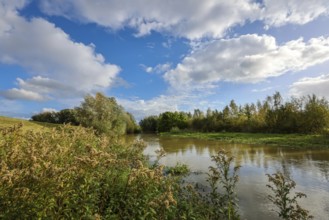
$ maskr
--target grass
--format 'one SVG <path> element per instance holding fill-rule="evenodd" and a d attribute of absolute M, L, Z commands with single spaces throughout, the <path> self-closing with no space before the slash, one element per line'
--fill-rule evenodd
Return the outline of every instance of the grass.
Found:
<path fill-rule="evenodd" d="M 18 124 L 21 123 L 23 124 L 23 131 L 33 130 L 34 131 L 44 131 L 45 129 L 49 129 L 60 126 L 61 125 L 56 124 L 46 123 L 30 121 L 22 119 L 10 118 L 2 116 L 0 116 L 0 128 L 10 127 Z"/>
<path fill-rule="evenodd" d="M 291 147 L 320 148 L 329 148 L 329 135 L 309 134 L 276 134 L 254 133 L 231 132 L 211 133 L 189 132 L 182 132 L 180 133 L 162 133 L 159 135 L 166 136 L 176 137 L 183 138 L 191 138 L 211 140 L 215 140 L 232 143 L 251 144 L 261 144 L 270 145 Z"/>

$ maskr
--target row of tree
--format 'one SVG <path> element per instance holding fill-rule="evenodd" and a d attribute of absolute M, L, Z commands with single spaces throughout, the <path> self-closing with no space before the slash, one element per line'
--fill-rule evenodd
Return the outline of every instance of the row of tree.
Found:
<path fill-rule="evenodd" d="M 157 116 L 150 116 L 145 118 L 140 121 L 140 125 L 143 132 L 149 132 L 153 133 L 174 131 L 181 130 L 187 130 L 203 132 L 220 132 L 224 131 L 239 132 L 255 132 L 278 133 L 321 133 L 325 131 L 329 128 L 329 108 L 328 101 L 323 98 L 319 98 L 314 95 L 297 98 L 292 98 L 288 101 L 284 102 L 279 92 L 277 92 L 273 95 L 267 97 L 263 102 L 259 101 L 255 104 L 253 103 L 238 106 L 233 100 L 221 110 L 214 110 L 208 109 L 205 113 L 197 108 L 193 113 L 187 112 L 165 112 Z"/>
<path fill-rule="evenodd" d="M 129 113 L 125 111 L 121 106 L 117 104 L 115 98 L 111 97 L 107 97 L 100 93 L 97 93 L 94 97 L 90 95 L 87 95 L 84 100 L 79 107 L 72 109 L 65 109 L 58 112 L 45 112 L 34 115 L 30 118 L 34 121 L 42 122 L 55 123 L 60 124 L 69 123 L 73 125 L 81 125 L 85 127 L 91 127 L 95 129 L 98 133 L 103 133 L 117 135 L 121 135 L 127 133 L 134 133 L 139 131 L 139 127 L 136 122 L 133 116 Z"/>

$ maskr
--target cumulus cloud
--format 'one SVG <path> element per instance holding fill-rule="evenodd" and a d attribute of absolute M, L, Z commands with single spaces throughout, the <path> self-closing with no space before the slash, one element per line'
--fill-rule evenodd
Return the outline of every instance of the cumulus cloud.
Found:
<path fill-rule="evenodd" d="M 294 83 L 290 86 L 290 92 L 289 90 L 290 95 L 299 97 L 314 94 L 318 96 L 319 97 L 324 97 L 328 99 L 329 99 L 329 74 L 324 74 L 317 77 L 306 77 L 301 79 Z"/>
<path fill-rule="evenodd" d="M 262 17 L 265 23 L 268 27 L 272 26 L 276 27 L 284 25 L 288 23 L 293 24 L 297 24 L 301 25 L 312 21 L 322 15 L 328 15 L 329 11 L 329 1 L 325 0 L 274 0 L 276 1 L 270 0 L 263 0 Z"/>
<path fill-rule="evenodd" d="M 172 96 L 165 96 L 163 95 L 149 100 L 139 99 L 122 99 L 118 98 L 117 100 L 119 104 L 123 106 L 126 110 L 134 115 L 136 120 L 140 120 L 146 116 L 155 115 L 157 115 L 163 112 L 168 111 L 176 111 L 180 108 L 178 108 L 178 103 L 182 102 L 181 98 Z"/>
<path fill-rule="evenodd" d="M 310 66 L 321 63 L 329 59 L 329 38 L 320 37 L 311 39 L 305 43 L 302 38 L 278 45 L 274 37 L 265 35 L 260 36 L 256 35 L 244 35 L 237 38 L 217 40 L 207 44 L 184 58 L 175 68 L 165 73 L 164 77 L 174 88 L 189 87 L 197 85 L 211 85 L 221 81 L 225 81 L 247 83 L 254 83 L 262 81 L 270 77 L 278 76 L 290 71 L 297 71 L 302 70 Z"/>
<path fill-rule="evenodd" d="M 161 113 L 168 111 L 192 111 L 197 108 L 203 110 L 205 110 L 210 107 L 213 108 L 217 108 L 224 103 L 214 101 L 210 102 L 205 99 L 210 94 L 206 91 L 198 93 L 170 93 L 163 95 L 157 96 L 148 100 L 140 99 L 139 98 L 129 99 L 118 98 L 117 100 L 119 104 L 123 106 L 127 111 L 132 113 L 138 121 L 142 119 L 147 116 L 154 115 L 158 115 Z"/>
<path fill-rule="evenodd" d="M 24 89 L 20 89 L 14 88 L 12 89 L 8 89 L 10 90 L 0 92 L 0 95 L 10 100 L 22 100 L 39 101 L 44 101 L 45 99 L 45 97 L 44 97 L 38 93 L 33 91 L 29 91 Z"/>
<path fill-rule="evenodd" d="M 15 88 L 1 93 L 4 97 L 14 99 L 43 100 L 52 97 L 60 97 L 65 94 L 71 96 L 82 94 L 98 89 L 103 89 L 111 86 L 116 76 L 120 70 L 118 66 L 107 63 L 102 55 L 96 53 L 93 45 L 85 45 L 81 43 L 75 42 L 62 30 L 51 23 L 41 18 L 34 18 L 27 20 L 19 15 L 17 10 L 24 6 L 23 1 L 16 0 L 9 3 L 6 1 L 1 1 L 0 8 L 0 62 L 7 64 L 14 64 L 19 65 L 28 71 L 33 77 L 29 79 L 17 79 L 19 88 Z"/>
<path fill-rule="evenodd" d="M 281 26 L 288 23 L 293 24 L 304 24 L 316 19 L 322 15 L 327 15 L 329 11 L 329 2 L 326 0 L 265 0 L 261 1 L 251 0 L 237 0 L 233 1 L 221 0 L 204 0 L 200 1 L 196 0 L 155 0 L 151 1 L 143 0 L 100 0 L 96 1 L 82 0 L 78 1 L 70 0 L 61 0 L 57 1 L 47 0 L 41 1 L 41 7 L 46 14 L 53 15 L 58 15 L 84 22 L 90 22 L 116 30 L 121 29 L 128 26 L 137 30 L 136 36 L 141 36 L 149 34 L 153 31 L 164 32 L 168 33 L 174 36 L 184 37 L 193 40 L 205 37 L 214 38 L 222 37 L 225 32 L 232 27 L 240 24 L 241 25 L 248 21 L 252 22 L 256 20 L 263 21 L 266 26 Z"/>
<path fill-rule="evenodd" d="M 195 0 L 166 0 L 168 1 L 158 0 L 149 1 L 143 0 L 136 0 L 132 1 L 128 0 L 105 0 L 91 1 L 86 0 L 76 1 L 69 1 L 65 0 L 56 1 L 46 0 L 41 2 L 41 7 L 46 14 L 53 15 L 59 15 L 73 19 L 77 19 L 83 22 L 92 22 L 116 30 L 121 29 L 127 26 L 137 30 L 136 36 L 141 36 L 149 34 L 153 31 L 165 32 L 175 36 L 184 37 L 191 39 L 199 39 L 203 37 L 221 37 L 228 28 L 238 24 L 242 24 L 247 20 L 253 20 L 256 14 L 260 14 L 258 4 L 248 0 L 238 0 L 232 1 L 220 0 L 216 1 L 212 0 L 205 0 L 201 1 Z"/>

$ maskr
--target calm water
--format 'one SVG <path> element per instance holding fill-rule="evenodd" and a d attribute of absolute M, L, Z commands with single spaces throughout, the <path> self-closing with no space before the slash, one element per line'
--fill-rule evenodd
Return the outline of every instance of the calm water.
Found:
<path fill-rule="evenodd" d="M 151 160 L 155 159 L 155 151 L 161 147 L 167 152 L 166 156 L 159 161 L 162 165 L 175 166 L 178 162 L 187 164 L 192 171 L 201 172 L 206 172 L 209 166 L 213 165 L 209 157 L 214 154 L 220 149 L 224 149 L 234 155 L 236 159 L 235 163 L 242 166 L 239 172 L 240 180 L 238 186 L 239 205 L 242 219 L 277 219 L 276 214 L 273 210 L 274 208 L 267 199 L 268 190 L 266 186 L 267 182 L 267 178 L 265 174 L 271 174 L 279 170 L 290 175 L 295 181 L 297 185 L 296 190 L 307 194 L 307 198 L 300 199 L 300 204 L 305 208 L 311 211 L 311 214 L 317 219 L 329 220 L 329 150 L 311 150 L 289 149 L 279 147 L 248 145 L 221 143 L 217 141 L 209 141 L 203 140 L 161 137 L 153 135 L 144 135 L 140 136 L 147 144 L 145 154 L 149 155 Z M 187 181 L 197 182 L 206 185 L 205 174 L 190 175 Z"/>

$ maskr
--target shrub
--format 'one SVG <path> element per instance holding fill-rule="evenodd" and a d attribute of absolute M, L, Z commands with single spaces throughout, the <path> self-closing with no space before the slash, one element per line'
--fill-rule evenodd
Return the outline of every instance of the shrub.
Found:
<path fill-rule="evenodd" d="M 147 166 L 142 153 L 144 146 L 143 142 L 137 142 L 128 146 L 119 145 L 116 140 L 100 136 L 96 136 L 93 130 L 80 127 L 62 126 L 47 132 L 38 133 L 30 131 L 22 133 L 21 125 L 13 127 L 2 129 L 0 135 L 0 219 L 33 219 L 37 218 L 62 219 L 101 218 L 118 219 L 153 218 L 166 215 L 176 208 L 176 201 L 173 194 L 175 181 L 164 176 L 162 166 L 157 166 L 151 169 Z"/>

